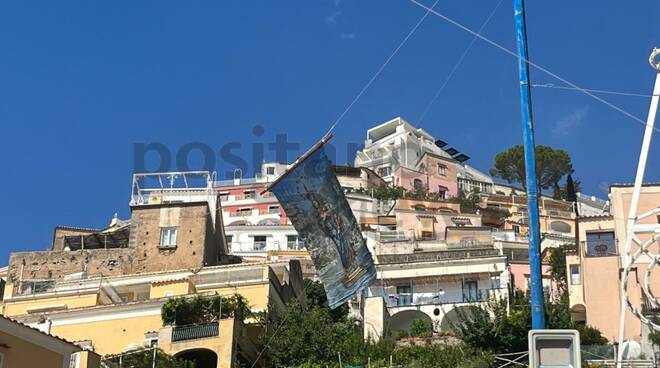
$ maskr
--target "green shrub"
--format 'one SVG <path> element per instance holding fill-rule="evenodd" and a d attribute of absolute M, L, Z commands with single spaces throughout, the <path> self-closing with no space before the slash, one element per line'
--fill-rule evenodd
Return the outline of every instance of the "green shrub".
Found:
<path fill-rule="evenodd" d="M 244 297 L 238 294 L 228 297 L 213 296 L 209 297 L 197 296 L 193 298 L 186 298 L 182 297 L 169 299 L 161 309 L 161 317 L 164 324 L 171 324 L 184 325 L 202 323 L 218 320 L 218 315 L 221 310 L 222 318 L 232 317 L 241 320 L 251 315 L 250 307 Z M 222 308 L 219 307 L 222 302 Z"/>
<path fill-rule="evenodd" d="M 413 320 L 411 325 L 410 332 L 411 336 L 418 337 L 427 337 L 432 335 L 432 322 L 427 319 L 420 319 L 422 318 Z"/>

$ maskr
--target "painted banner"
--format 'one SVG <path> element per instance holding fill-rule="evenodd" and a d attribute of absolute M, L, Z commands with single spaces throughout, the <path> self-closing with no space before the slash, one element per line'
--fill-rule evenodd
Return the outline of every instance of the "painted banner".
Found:
<path fill-rule="evenodd" d="M 373 283 L 376 273 L 372 257 L 361 234 L 359 226 L 350 208 L 323 147 L 329 138 L 327 136 L 295 162 L 291 168 L 270 186 L 270 190 L 276 196 L 310 254 L 315 267 L 326 292 L 329 305 L 333 309 L 345 303 L 359 292 Z"/>

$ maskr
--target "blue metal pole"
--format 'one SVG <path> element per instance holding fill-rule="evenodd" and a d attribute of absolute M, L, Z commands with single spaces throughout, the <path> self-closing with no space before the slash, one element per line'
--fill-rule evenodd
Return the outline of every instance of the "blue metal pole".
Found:
<path fill-rule="evenodd" d="M 514 9 L 516 36 L 517 41 L 521 104 L 522 121 L 526 179 L 526 187 L 528 206 L 529 252 L 530 274 L 532 329 L 545 329 L 544 301 L 541 270 L 540 237 L 538 202 L 538 190 L 536 174 L 536 165 L 531 96 L 529 74 L 526 29 L 524 7 L 524 0 L 514 0 Z"/>

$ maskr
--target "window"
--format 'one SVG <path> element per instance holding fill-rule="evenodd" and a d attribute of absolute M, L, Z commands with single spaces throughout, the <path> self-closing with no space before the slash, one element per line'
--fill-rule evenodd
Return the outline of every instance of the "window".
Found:
<path fill-rule="evenodd" d="M 438 174 L 441 176 L 446 176 L 447 170 L 447 166 L 446 166 L 442 164 L 438 164 Z"/>
<path fill-rule="evenodd" d="M 219 196 L 220 196 L 220 200 L 223 201 L 227 201 L 229 198 L 229 193 L 220 193 Z"/>
<path fill-rule="evenodd" d="M 226 235 L 226 243 L 230 245 L 232 244 L 233 240 L 233 235 Z"/>
<path fill-rule="evenodd" d="M 165 227 L 161 229 L 160 247 L 175 247 L 176 245 L 176 235 L 177 231 L 176 227 Z"/>
<path fill-rule="evenodd" d="M 290 250 L 298 250 L 302 249 L 302 245 L 303 244 L 299 243 L 299 239 L 297 235 L 287 235 L 287 248 Z"/>
<path fill-rule="evenodd" d="M 520 232 L 520 225 L 518 224 L 512 224 L 512 229 L 515 234 L 519 234 Z"/>
<path fill-rule="evenodd" d="M 438 199 L 445 199 L 447 198 L 447 194 L 448 188 L 444 186 L 440 185 L 438 187 Z"/>
<path fill-rule="evenodd" d="M 237 216 L 250 216 L 252 213 L 252 209 L 250 208 L 242 208 L 237 211 Z"/>
<path fill-rule="evenodd" d="M 244 198 L 247 199 L 251 199 L 256 198 L 256 192 L 254 190 L 250 190 L 248 191 L 244 191 Z"/>
<path fill-rule="evenodd" d="M 414 179 L 413 183 L 415 191 L 416 190 L 422 190 L 424 189 L 424 185 L 421 179 Z"/>
<path fill-rule="evenodd" d="M 401 286 L 397 286 L 396 289 L 398 297 L 397 305 L 400 306 L 404 306 L 412 304 L 412 289 L 410 285 L 405 285 Z"/>
<path fill-rule="evenodd" d="M 586 234 L 587 256 L 604 256 L 615 255 L 617 254 L 615 237 L 613 231 L 604 231 L 602 232 L 590 232 Z"/>
<path fill-rule="evenodd" d="M 562 233 L 571 233 L 571 226 L 568 224 L 564 222 L 558 221 L 554 221 L 550 223 L 550 227 L 552 231 Z"/>
<path fill-rule="evenodd" d="M 378 168 L 378 173 L 381 177 L 385 177 L 390 176 L 391 172 L 391 168 L 388 166 L 384 167 Z"/>
<path fill-rule="evenodd" d="M 279 206 L 270 206 L 268 210 L 269 213 L 274 214 L 278 214 L 279 212 Z"/>
<path fill-rule="evenodd" d="M 269 175 L 275 175 L 275 167 L 267 167 L 266 170 L 266 174 Z"/>
<path fill-rule="evenodd" d="M 479 300 L 478 289 L 478 282 L 475 280 L 466 280 L 468 281 L 463 281 L 463 301 L 466 302 L 471 302 Z"/>
<path fill-rule="evenodd" d="M 580 285 L 581 283 L 580 270 L 580 266 L 576 264 L 570 266 L 571 285 Z"/>
<path fill-rule="evenodd" d="M 256 250 L 264 250 L 266 247 L 266 236 L 254 236 L 253 249 Z"/>
<path fill-rule="evenodd" d="M 490 279 L 491 285 L 491 289 L 500 289 L 501 287 L 501 281 L 500 276 L 491 276 Z"/>

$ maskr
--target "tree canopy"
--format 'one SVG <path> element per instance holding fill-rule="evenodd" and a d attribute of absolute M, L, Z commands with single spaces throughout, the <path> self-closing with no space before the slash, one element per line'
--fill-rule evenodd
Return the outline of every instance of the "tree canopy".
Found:
<path fill-rule="evenodd" d="M 535 149 L 536 157 L 536 174 L 539 191 L 549 189 L 553 189 L 555 193 L 560 193 L 562 189 L 560 183 L 563 177 L 574 172 L 570 155 L 565 151 L 561 149 L 555 149 L 549 146 L 537 145 Z M 524 149 L 522 145 L 515 145 L 507 150 L 497 154 L 495 158 L 494 167 L 489 171 L 491 175 L 505 180 L 509 183 L 518 183 L 526 188 L 526 183 L 524 153 Z"/>

